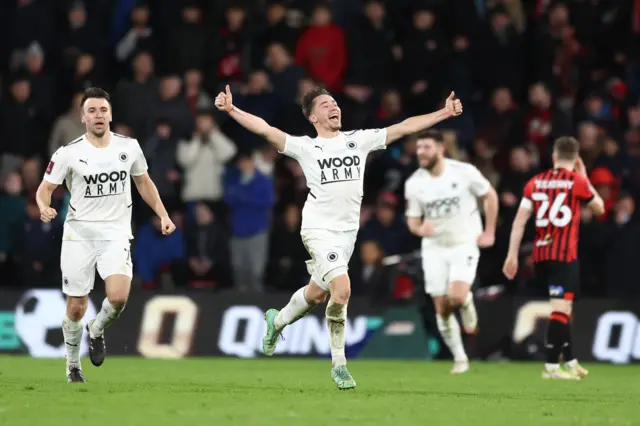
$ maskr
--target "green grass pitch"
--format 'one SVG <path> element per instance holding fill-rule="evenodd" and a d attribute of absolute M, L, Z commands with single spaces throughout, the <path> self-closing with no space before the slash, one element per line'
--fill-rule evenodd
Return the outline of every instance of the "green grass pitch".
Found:
<path fill-rule="evenodd" d="M 154 360 L 138 358 L 110 357 L 101 368 L 94 368 L 87 359 L 83 361 L 87 384 L 65 384 L 63 360 L 38 360 L 25 357 L 1 356 L 0 361 L 0 426 L 47 426 L 80 424 L 89 426 L 160 425 L 228 425 L 259 426 L 352 424 L 365 426 L 390 425 L 394 426 L 431 425 L 463 426 L 496 425 L 524 426 L 533 425 L 640 425 L 640 366 L 588 365 L 590 376 L 581 382 L 544 381 L 540 377 L 541 363 L 473 363 L 470 373 L 456 377 L 449 376 L 450 363 L 407 361 L 351 361 L 348 366 L 358 384 L 356 391 L 337 391 L 330 378 L 330 362 L 326 360 L 263 359 L 259 360 L 224 359 Z"/>

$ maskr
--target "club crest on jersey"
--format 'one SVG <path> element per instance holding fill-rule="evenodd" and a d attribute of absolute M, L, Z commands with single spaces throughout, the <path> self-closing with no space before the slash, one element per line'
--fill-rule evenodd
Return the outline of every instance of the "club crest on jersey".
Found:
<path fill-rule="evenodd" d="M 119 154 L 119 157 L 120 161 L 125 162 L 127 162 L 128 158 L 128 154 L 124 152 L 123 152 Z"/>
<path fill-rule="evenodd" d="M 357 148 L 357 146 L 356 142 L 352 141 L 347 141 L 346 145 L 348 149 L 349 149 L 353 150 Z"/>

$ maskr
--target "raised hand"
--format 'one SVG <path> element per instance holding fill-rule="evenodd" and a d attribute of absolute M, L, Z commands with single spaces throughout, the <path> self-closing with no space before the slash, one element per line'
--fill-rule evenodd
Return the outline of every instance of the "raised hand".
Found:
<path fill-rule="evenodd" d="M 455 98 L 455 93 L 452 91 L 448 98 L 446 99 L 445 104 L 445 109 L 450 112 L 452 116 L 458 116 L 462 114 L 463 110 L 462 104 L 460 100 Z"/>
<path fill-rule="evenodd" d="M 232 101 L 232 96 L 229 85 L 226 85 L 226 92 L 220 92 L 217 96 L 214 103 L 217 108 L 221 111 L 228 112 L 232 111 L 234 107 Z"/>

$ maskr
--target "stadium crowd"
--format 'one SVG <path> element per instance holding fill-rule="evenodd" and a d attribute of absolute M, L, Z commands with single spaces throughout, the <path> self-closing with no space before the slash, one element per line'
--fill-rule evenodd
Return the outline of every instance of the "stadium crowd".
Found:
<path fill-rule="evenodd" d="M 581 248 L 583 293 L 594 296 L 640 296 L 635 277 L 640 258 L 640 229 L 636 211 L 640 182 L 640 1 L 470 0 L 292 0 L 202 1 L 148 0 L 11 0 L 0 2 L 0 183 L 0 260 L 3 286 L 58 286 L 61 227 L 68 201 L 64 189 L 59 188 L 54 205 L 60 213 L 54 224 L 41 224 L 34 194 L 50 155 L 59 147 L 84 134 L 79 112 L 82 93 L 89 86 L 105 87 L 113 96 L 114 132 L 138 139 L 149 161 L 150 172 L 179 229 L 169 237 L 160 236 L 158 223 L 142 203 L 136 202 L 134 254 L 136 279 L 145 288 L 180 286 L 214 289 L 232 287 L 255 292 L 298 289 L 307 278 L 304 262 L 308 256 L 299 237 L 301 207 L 308 192 L 298 163 L 283 156 L 213 108 L 213 98 L 226 83 L 231 85 L 237 105 L 291 134 L 313 134 L 300 109 L 301 96 L 318 82 L 332 91 L 342 109 L 344 129 L 385 127 L 410 115 L 434 111 L 452 89 L 465 105 L 465 114 L 442 124 L 449 156 L 474 163 L 498 190 L 502 209 L 495 247 L 484 251 L 478 273 L 480 286 L 506 282 L 500 271 L 510 228 L 525 182 L 539 169 L 551 166 L 549 148 L 555 136 L 575 134 L 593 183 L 606 201 L 607 213 L 601 218 L 583 212 Z M 360 235 L 351 270 L 354 292 L 384 298 L 402 295 L 403 278 L 392 277 L 381 261 L 384 256 L 411 252 L 420 245 L 404 225 L 403 183 L 415 169 L 415 141 L 410 138 L 368 158 Z M 527 291 L 527 267 L 520 283 L 509 287 L 514 291 Z"/>

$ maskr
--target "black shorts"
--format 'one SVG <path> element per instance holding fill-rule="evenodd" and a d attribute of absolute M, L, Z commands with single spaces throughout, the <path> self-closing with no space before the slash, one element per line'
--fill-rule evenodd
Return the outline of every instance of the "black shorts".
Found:
<path fill-rule="evenodd" d="M 579 290 L 579 274 L 580 270 L 578 261 L 569 262 L 549 261 L 542 261 L 534 264 L 534 269 L 535 279 L 539 288 L 548 288 L 548 293 L 550 298 L 556 298 L 568 300 L 574 300 Z"/>

